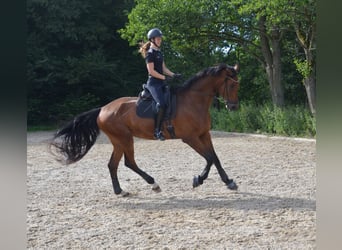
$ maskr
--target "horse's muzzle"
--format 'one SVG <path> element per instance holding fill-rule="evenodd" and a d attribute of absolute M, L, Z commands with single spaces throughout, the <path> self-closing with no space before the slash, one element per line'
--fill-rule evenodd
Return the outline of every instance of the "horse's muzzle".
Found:
<path fill-rule="evenodd" d="M 239 103 L 230 103 L 226 102 L 226 108 L 230 111 L 234 111 L 238 110 L 239 107 Z"/>

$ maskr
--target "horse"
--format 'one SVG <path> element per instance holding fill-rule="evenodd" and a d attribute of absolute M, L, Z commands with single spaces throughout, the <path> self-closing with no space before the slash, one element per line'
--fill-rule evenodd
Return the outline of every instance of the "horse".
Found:
<path fill-rule="evenodd" d="M 137 97 L 120 97 L 103 106 L 80 114 L 55 133 L 49 144 L 56 159 L 67 165 L 81 160 L 95 143 L 100 131 L 104 132 L 114 147 L 108 165 L 113 188 L 116 195 L 128 196 L 129 192 L 122 190 L 118 179 L 117 172 L 120 160 L 124 155 L 124 165 L 142 177 L 151 186 L 153 191 L 160 192 L 161 190 L 155 179 L 137 166 L 134 155 L 134 137 L 153 140 L 154 123 L 153 119 L 140 118 L 136 113 Z M 228 110 L 233 111 L 239 108 L 238 94 L 239 84 L 237 76 L 240 68 L 238 64 L 231 66 L 224 64 L 220 64 L 202 70 L 181 85 L 173 89 L 176 96 L 176 115 L 171 121 L 177 139 L 180 139 L 187 144 L 206 160 L 206 165 L 201 174 L 193 177 L 193 188 L 199 187 L 208 176 L 211 166 L 215 165 L 222 180 L 230 190 L 237 190 L 238 186 L 233 180 L 229 178 L 222 166 L 214 149 L 210 134 L 211 122 L 209 110 L 213 100 L 218 95 L 222 96 Z M 163 132 L 166 140 L 174 138 L 163 128 Z"/>

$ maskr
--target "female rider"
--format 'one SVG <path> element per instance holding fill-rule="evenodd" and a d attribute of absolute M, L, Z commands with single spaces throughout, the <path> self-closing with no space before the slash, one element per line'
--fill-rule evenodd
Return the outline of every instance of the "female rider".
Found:
<path fill-rule="evenodd" d="M 147 88 L 150 92 L 156 103 L 156 110 L 154 130 L 154 137 L 159 140 L 165 140 L 161 128 L 163 120 L 164 112 L 166 108 L 166 102 L 164 99 L 164 95 L 166 84 L 166 76 L 173 77 L 180 77 L 180 74 L 176 74 L 169 70 L 166 66 L 160 49 L 162 42 L 162 32 L 157 28 L 153 28 L 148 32 L 147 37 L 149 41 L 141 46 L 139 51 L 145 59 L 146 65 L 147 65 L 148 75 Z"/>

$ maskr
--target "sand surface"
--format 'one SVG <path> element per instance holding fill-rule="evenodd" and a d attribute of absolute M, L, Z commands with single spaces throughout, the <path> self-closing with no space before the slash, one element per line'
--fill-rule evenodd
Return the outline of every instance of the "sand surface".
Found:
<path fill-rule="evenodd" d="M 135 139 L 136 163 L 154 178 L 163 191 L 155 194 L 143 179 L 120 163 L 118 174 L 121 187 L 130 193 L 130 197 L 121 197 L 114 194 L 107 165 L 112 151 L 112 146 L 104 135 L 100 135 L 96 144 L 82 160 L 69 166 L 64 166 L 54 160 L 47 150 L 46 140 L 51 136 L 52 132 L 33 132 L 27 134 L 27 249 L 274 249 L 316 249 L 316 141 L 312 139 L 298 139 L 217 132 L 211 131 L 213 142 L 217 154 L 229 177 L 234 179 L 239 187 L 238 191 L 230 191 L 221 180 L 214 166 L 204 184 L 194 189 L 192 187 L 193 176 L 201 173 L 205 166 L 205 160 L 181 140 L 154 141 Z"/>

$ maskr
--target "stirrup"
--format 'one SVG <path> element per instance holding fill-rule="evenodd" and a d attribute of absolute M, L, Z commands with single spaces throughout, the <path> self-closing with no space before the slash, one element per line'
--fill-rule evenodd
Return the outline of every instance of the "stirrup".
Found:
<path fill-rule="evenodd" d="M 165 139 L 165 137 L 164 137 L 162 132 L 161 131 L 157 132 L 157 130 L 154 134 L 155 139 L 157 139 L 161 141 L 164 141 Z"/>

